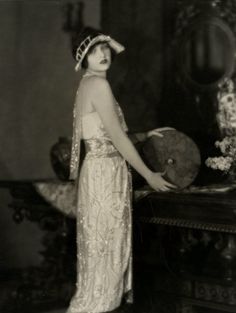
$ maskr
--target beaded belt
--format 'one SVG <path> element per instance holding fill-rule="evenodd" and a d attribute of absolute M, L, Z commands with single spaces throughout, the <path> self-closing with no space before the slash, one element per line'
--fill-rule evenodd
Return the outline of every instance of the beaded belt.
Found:
<path fill-rule="evenodd" d="M 95 158 L 99 158 L 114 157 L 121 156 L 121 155 L 110 140 L 103 138 L 91 138 L 93 139 L 88 139 L 84 140 L 86 153 L 85 159 Z"/>

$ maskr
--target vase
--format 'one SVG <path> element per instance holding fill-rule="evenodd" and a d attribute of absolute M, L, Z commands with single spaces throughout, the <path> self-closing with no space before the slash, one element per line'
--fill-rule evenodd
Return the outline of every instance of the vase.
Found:
<path fill-rule="evenodd" d="M 68 180 L 69 176 L 70 159 L 71 145 L 71 140 L 66 137 L 59 137 L 59 138 L 58 142 L 53 145 L 50 152 L 50 157 L 52 166 L 55 173 L 58 178 L 63 181 Z"/>

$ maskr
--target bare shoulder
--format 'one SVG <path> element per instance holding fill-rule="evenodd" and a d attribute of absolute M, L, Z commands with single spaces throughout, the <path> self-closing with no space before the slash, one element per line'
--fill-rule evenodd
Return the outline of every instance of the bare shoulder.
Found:
<path fill-rule="evenodd" d="M 93 91 L 96 92 L 102 92 L 100 91 L 106 92 L 111 91 L 111 88 L 109 83 L 106 78 L 101 77 L 97 76 L 94 76 L 87 78 L 86 84 L 88 89 L 89 87 L 91 92 Z"/>
<path fill-rule="evenodd" d="M 108 81 L 107 82 L 106 78 L 95 76 L 91 76 L 93 77 L 87 77 L 86 81 L 84 81 L 85 90 L 89 101 L 96 110 L 100 112 L 102 110 L 109 110 L 107 109 L 113 107 L 115 102 L 113 94 Z"/>

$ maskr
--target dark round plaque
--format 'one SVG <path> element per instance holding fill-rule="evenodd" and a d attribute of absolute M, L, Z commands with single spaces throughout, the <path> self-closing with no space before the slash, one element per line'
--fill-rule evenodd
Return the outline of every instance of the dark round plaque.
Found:
<path fill-rule="evenodd" d="M 163 137 L 152 136 L 144 143 L 143 148 L 143 156 L 146 162 L 154 171 L 159 172 L 165 172 L 163 177 L 168 181 L 174 184 L 180 188 L 184 188 L 190 185 L 194 180 L 198 174 L 201 162 L 200 152 L 197 146 L 193 140 L 183 133 L 179 131 L 175 130 L 162 130 Z"/>

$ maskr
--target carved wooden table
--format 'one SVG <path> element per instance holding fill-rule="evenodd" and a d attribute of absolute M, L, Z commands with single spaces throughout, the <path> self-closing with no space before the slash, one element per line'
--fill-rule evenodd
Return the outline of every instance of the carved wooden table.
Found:
<path fill-rule="evenodd" d="M 208 312 L 236 312 L 236 191 L 221 193 L 158 193 L 154 192 L 149 194 L 135 203 L 134 212 L 135 234 L 141 238 L 136 238 L 135 247 L 137 261 L 136 276 L 141 277 L 143 272 L 144 281 L 150 276 L 150 287 L 147 294 L 153 307 L 149 307 L 149 312 L 179 312 L 183 313 Z M 160 304 L 156 299 L 160 299 L 158 294 L 167 300 Z"/>
<path fill-rule="evenodd" d="M 9 204 L 10 209 L 12 209 L 12 217 L 16 224 L 20 223 L 25 219 L 37 224 L 42 231 L 42 242 L 43 250 L 38 252 L 42 255 L 42 263 L 38 266 L 33 266 L 23 269 L 19 268 L 15 279 L 14 286 L 8 297 L 7 301 L 3 304 L 2 311 L 9 312 L 25 312 L 29 313 L 58 308 L 67 307 L 70 300 L 73 294 L 75 286 L 76 269 L 75 264 L 76 260 L 75 231 L 75 220 L 65 217 L 57 210 L 44 200 L 36 191 L 32 182 L 26 182 L 21 181 L 17 182 L 0 182 L 0 188 L 7 188 L 12 196 L 12 200 Z"/>

